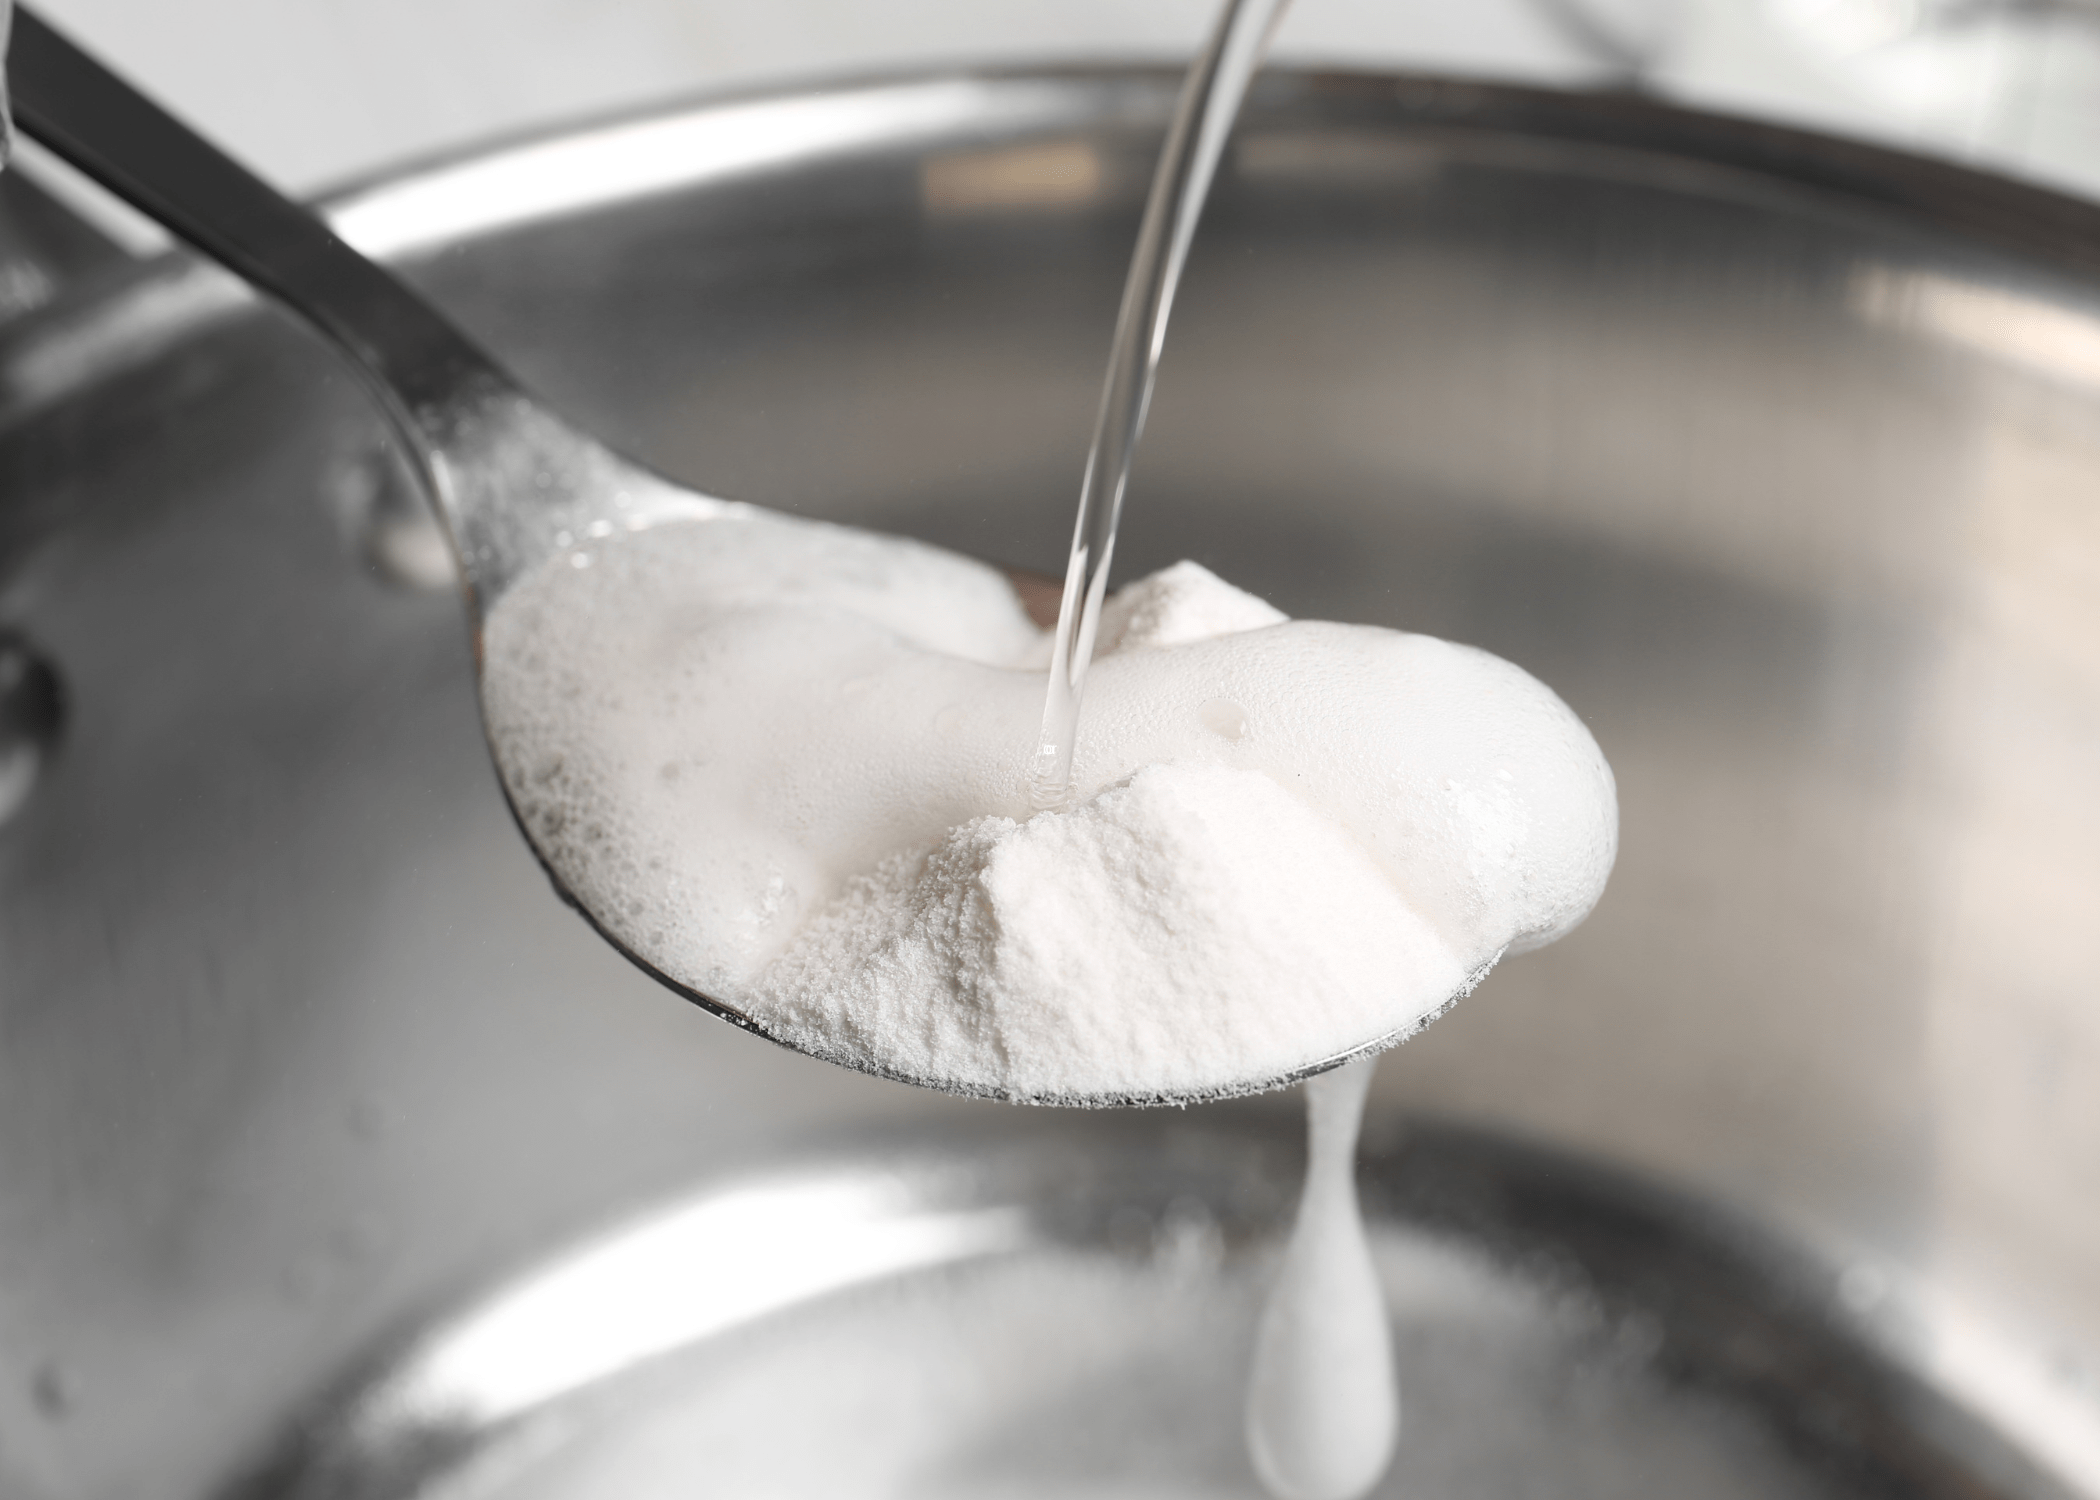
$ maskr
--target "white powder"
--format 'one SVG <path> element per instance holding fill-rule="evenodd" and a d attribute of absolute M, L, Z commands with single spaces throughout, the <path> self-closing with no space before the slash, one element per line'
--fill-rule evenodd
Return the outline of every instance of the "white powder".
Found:
<path fill-rule="evenodd" d="M 1229 1093 L 1409 1031 L 1507 951 L 1545 943 L 1577 923 L 1599 895 L 1617 846 L 1610 770 L 1581 724 L 1546 687 L 1497 657 L 1417 635 L 1285 618 L 1189 562 L 1124 589 L 1107 608 L 1081 726 L 1072 811 L 1030 815 L 1025 782 L 1048 648 L 999 574 L 964 558 L 901 540 L 736 508 L 720 517 L 607 538 L 553 559 L 500 600 L 484 629 L 484 708 L 505 784 L 534 843 L 568 889 L 618 942 L 662 972 L 799 1046 L 862 1067 L 1010 1098 Z"/>
<path fill-rule="evenodd" d="M 1213 1091 L 1278 1058 L 1297 1063 L 1339 1055 L 1437 1008 L 1466 985 L 1467 966 L 1405 902 L 1362 847 L 1259 772 L 1199 764 L 1149 766 L 1067 815 L 980 818 L 953 831 L 929 854 L 895 856 L 808 923 L 794 945 L 761 976 L 753 1008 L 785 1036 L 816 1051 L 880 1053 L 894 1066 L 921 1078 L 992 1082 L 1003 1092 L 1038 1098 L 1083 1086 L 1112 1096 Z"/>
<path fill-rule="evenodd" d="M 1123 650 L 1181 645 L 1286 622 L 1288 617 L 1267 602 L 1223 582 L 1201 565 L 1186 560 L 1132 583 L 1104 601 L 1097 633 L 1096 651 L 1104 656 Z"/>

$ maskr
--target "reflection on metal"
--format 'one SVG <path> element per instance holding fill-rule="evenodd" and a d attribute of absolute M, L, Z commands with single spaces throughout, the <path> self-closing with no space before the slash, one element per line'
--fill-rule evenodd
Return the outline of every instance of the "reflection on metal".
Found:
<path fill-rule="evenodd" d="M 1966 282 L 1938 273 L 1868 266 L 1852 274 L 1849 299 L 1854 312 L 1871 323 L 1925 334 L 2048 377 L 2083 386 L 2100 387 L 2100 318 L 2094 310 L 2080 309 L 1999 287 Z"/>
<path fill-rule="evenodd" d="M 1068 206 L 1084 202 L 1099 194 L 1103 180 L 1103 161 L 1099 152 L 1084 142 L 1065 142 L 1046 145 L 930 156 L 921 168 L 921 197 L 930 215 L 951 215 L 1036 207 Z"/>
<path fill-rule="evenodd" d="M 1532 10 L 1567 42 L 1591 59 L 1601 71 L 1600 84 L 1631 89 L 1643 88 L 1656 64 L 1663 58 L 1693 7 L 1668 0 L 1533 0 Z"/>
<path fill-rule="evenodd" d="M 17 633 L 0 629 L 0 827 L 13 820 L 26 806 L 58 743 L 63 725 L 63 700 L 58 678 L 48 663 Z"/>
<path fill-rule="evenodd" d="M 174 242 L 166 230 L 99 186 L 32 137 L 18 133 L 9 170 L 18 170 L 128 255 L 139 258 L 163 254 Z"/>
<path fill-rule="evenodd" d="M 303 1424 L 305 1434 L 235 1494 L 283 1500 L 703 1492 L 811 1495 L 908 1492 L 931 1471 L 960 1493 L 1131 1492 L 1167 1476 L 1192 1491 L 1244 1470 L 1237 1419 L 1249 1336 L 1300 1164 L 1259 1129 L 1213 1117 L 1163 1134 L 1155 1117 L 1089 1121 L 1092 1170 L 1073 1181 L 1054 1167 L 1065 1146 L 988 1144 L 959 1178 L 947 1152 L 752 1181 L 627 1228 L 522 1277 L 422 1337 L 389 1372 Z M 1847 1280 L 1692 1202 L 1570 1158 L 1422 1121 L 1396 1150 L 1371 1150 L 1362 1163 L 1376 1259 L 1414 1413 L 1390 1486 L 1404 1494 L 1548 1471 L 1567 1500 L 1672 1492 L 1780 1500 L 1840 1493 L 1900 1493 L 1922 1500 L 2050 1497 L 2050 1483 L 1971 1419 L 1912 1381 L 1867 1339 Z M 761 1321 L 830 1298 L 820 1316 Z M 966 1276 L 919 1274 L 995 1257 Z"/>
<path fill-rule="evenodd" d="M 2100 1371 L 2070 1352 L 2024 1348 L 2006 1338 L 2003 1329 L 1958 1301 L 1926 1291 L 1919 1296 L 1922 1330 L 1918 1362 L 1927 1378 L 2029 1447 L 2037 1458 L 2082 1495 L 2100 1496 Z"/>
<path fill-rule="evenodd" d="M 11 159 L 16 139 L 6 85 L 4 62 L 11 26 L 13 0 L 0 0 L 0 166 L 6 165 Z"/>
<path fill-rule="evenodd" d="M 958 78 L 907 88 L 848 90 L 816 98 L 768 99 L 602 129 L 585 135 L 559 138 L 447 167 L 339 201 L 328 215 L 339 234 L 366 255 L 386 257 L 423 250 L 498 220 L 513 225 L 576 214 L 609 204 L 630 202 L 703 180 L 719 180 L 839 154 L 868 152 L 988 124 L 1011 128 L 1069 118 L 1071 101 L 1063 90 L 1016 90 Z"/>
<path fill-rule="evenodd" d="M 647 1359 L 787 1307 L 866 1281 L 1018 1248 L 1026 1238 L 1027 1216 L 1019 1206 L 952 1212 L 929 1211 L 908 1183 L 880 1174 L 794 1179 L 727 1191 L 606 1239 L 522 1280 L 438 1331 L 397 1377 L 375 1393 L 369 1409 L 389 1422 L 486 1425 L 508 1420 Z"/>
<path fill-rule="evenodd" d="M 1390 188 L 1416 184 L 1434 177 L 1443 167 L 1447 155 L 1435 142 L 1406 140 L 1375 132 L 1245 130 L 1230 147 L 1234 174 L 1240 178 Z"/>
<path fill-rule="evenodd" d="M 254 296 L 242 283 L 215 267 L 184 259 L 166 260 L 106 300 L 58 310 L 16 339 L 0 360 L 0 414 L 17 421 L 58 404 L 96 382 L 145 365 L 217 317 L 252 302 Z"/>

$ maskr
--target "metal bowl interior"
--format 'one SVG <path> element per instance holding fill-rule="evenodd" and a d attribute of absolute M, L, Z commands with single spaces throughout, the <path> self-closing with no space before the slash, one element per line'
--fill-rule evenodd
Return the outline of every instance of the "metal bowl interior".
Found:
<path fill-rule="evenodd" d="M 1259 1115 L 1212 1110 L 1202 1122 L 1162 1129 L 1160 1115 L 1090 1120 L 1067 1132 L 996 1132 L 965 1147 L 894 1136 L 791 1169 L 731 1180 L 526 1267 L 392 1348 L 324 1398 L 233 1491 L 237 1498 L 471 1496 L 523 1500 L 723 1494 L 1259 1496 L 1240 1426 L 1256 1319 L 1303 1162 Z M 1709 1207 L 1567 1157 L 1473 1131 L 1387 1120 L 1363 1153 L 1365 1201 L 1400 1369 L 1403 1441 L 1377 1496 L 1501 1494 L 1541 1482 L 1571 1500 L 1666 1492 L 1762 1500 L 2066 1494 L 1999 1435 L 1874 1350 L 1827 1273 Z"/>
<path fill-rule="evenodd" d="M 1190 554 L 1292 613 L 1397 625 L 1481 643 L 1549 681 L 1589 720 L 1620 776 L 1625 843 L 1607 901 L 1572 939 L 1511 964 L 1385 1065 L 1375 1115 L 1432 1114 L 1673 1185 L 1824 1268 L 1846 1321 L 1830 1340 L 2001 1435 L 2014 1460 L 1944 1459 L 1988 1493 L 2100 1492 L 2100 781 L 2100 211 L 1937 165 L 1638 103 L 1393 78 L 1280 75 L 1257 92 L 1192 262 L 1118 553 L 1131 573 Z M 328 353 L 209 271 L 171 260 L 16 326 L 0 349 L 0 621 L 56 671 L 68 715 L 62 745 L 0 842 L 0 1479 L 24 1496 L 209 1495 L 283 1451 L 284 1433 L 512 1271 L 639 1207 L 895 1131 L 897 1160 L 1017 1133 L 1045 1149 L 1175 1163 L 1176 1116 L 1127 1149 L 1062 1115 L 923 1095 L 810 1064 L 704 1018 L 630 971 L 554 900 L 508 821 L 480 739 L 457 601 L 373 415 Z M 395 259 L 551 400 L 634 453 L 711 492 L 917 535 L 1054 573 L 1141 190 L 1172 87 L 1155 73 L 1085 71 L 910 79 L 706 105 L 433 167 L 343 200 L 344 232 Z M 1190 1111 L 1185 1129 L 1294 1137 L 1296 1118 L 1276 1102 Z"/>

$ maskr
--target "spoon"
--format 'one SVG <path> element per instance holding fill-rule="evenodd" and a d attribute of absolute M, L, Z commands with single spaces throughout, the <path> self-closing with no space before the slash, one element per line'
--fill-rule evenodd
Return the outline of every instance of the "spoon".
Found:
<path fill-rule="evenodd" d="M 477 649 L 483 621 L 508 589 L 575 537 L 718 514 L 723 502 L 678 485 L 606 447 L 534 399 L 498 363 L 404 283 L 351 248 L 311 211 L 289 200 L 175 119 L 27 9 L 16 6 L 7 63 L 15 120 L 44 146 L 306 321 L 349 358 L 392 426 L 450 536 Z M 1062 603 L 1056 658 L 1072 716 L 1088 658 L 1130 461 L 1141 431 L 1173 293 L 1215 164 L 1271 29 L 1288 0 L 1227 0 L 1217 27 L 1185 82 L 1152 189 L 1123 306 Z M 618 950 L 665 985 L 734 1024 L 791 1047 L 735 1008 L 671 979 L 613 937 L 548 868 L 557 890 Z M 1201 1096 L 1276 1089 L 1393 1044 L 1419 1027 L 1413 1025 L 1309 1066 Z M 1135 1096 L 1061 1096 L 1052 1102 L 1076 1105 L 1183 1104 L 1199 1096 L 1164 1092 Z M 1018 574 L 1017 592 L 1039 624 L 1048 625 L 1056 584 Z M 1068 774 L 1071 731 L 1054 696 L 1045 735 L 1061 721 L 1062 758 L 1051 752 L 1048 776 Z M 900 1080 L 960 1092 L 968 1088 L 869 1068 Z"/>

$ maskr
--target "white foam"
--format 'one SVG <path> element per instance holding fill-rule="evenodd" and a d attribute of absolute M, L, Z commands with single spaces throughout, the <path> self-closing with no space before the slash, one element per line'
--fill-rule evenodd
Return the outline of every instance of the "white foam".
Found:
<path fill-rule="evenodd" d="M 754 510 L 607 538 L 551 560 L 500 600 L 484 629 L 484 709 L 506 785 L 541 855 L 608 933 L 660 971 L 801 1045 L 866 1067 L 1013 1097 L 1232 1091 L 1418 1025 L 1503 952 L 1548 941 L 1576 924 L 1598 897 L 1616 850 L 1616 807 L 1610 771 L 1581 722 L 1545 687 L 1506 662 L 1463 646 L 1375 628 L 1293 621 L 1188 562 L 1123 590 L 1106 613 L 1081 725 L 1072 810 L 1031 815 L 1025 782 L 1048 648 L 998 572 L 935 548 Z"/>

